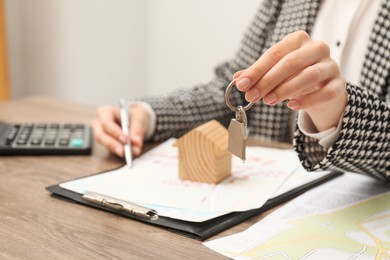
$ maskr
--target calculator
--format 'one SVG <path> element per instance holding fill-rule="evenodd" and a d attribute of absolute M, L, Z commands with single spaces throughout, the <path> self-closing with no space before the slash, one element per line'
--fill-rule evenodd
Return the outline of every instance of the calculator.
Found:
<path fill-rule="evenodd" d="M 92 141 L 92 130 L 90 126 L 85 124 L 59 123 L 33 123 L 11 124 L 0 122 L 0 155 L 82 155 L 91 153 Z"/>

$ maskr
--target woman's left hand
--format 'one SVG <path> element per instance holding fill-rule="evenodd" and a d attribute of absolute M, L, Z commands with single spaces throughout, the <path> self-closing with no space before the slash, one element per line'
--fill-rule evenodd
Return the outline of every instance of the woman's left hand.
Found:
<path fill-rule="evenodd" d="M 236 85 L 239 90 L 246 92 L 246 100 L 252 102 L 256 102 L 262 99 L 264 103 L 272 106 L 285 100 L 289 100 L 287 105 L 290 109 L 306 111 L 311 118 L 318 131 L 323 131 L 337 125 L 344 111 L 347 104 L 346 82 L 341 73 L 338 65 L 330 56 L 330 51 L 328 46 L 323 42 L 312 40 L 306 32 L 302 31 L 298 31 L 289 35 L 266 51 L 255 63 L 245 70 L 237 72 L 233 78 L 236 79 Z"/>

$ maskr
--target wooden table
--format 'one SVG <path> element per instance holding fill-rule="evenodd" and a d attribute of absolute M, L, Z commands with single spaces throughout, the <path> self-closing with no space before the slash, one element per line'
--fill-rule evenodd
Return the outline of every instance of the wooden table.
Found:
<path fill-rule="evenodd" d="M 113 214 L 76 204 L 63 201 L 53 197 L 44 188 L 50 185 L 117 167 L 123 164 L 122 160 L 106 151 L 104 147 L 94 143 L 92 156 L 26 156 L 0 157 L 0 259 L 161 259 L 227 259 L 202 245 L 202 242 L 178 235 L 162 229 Z M 34 96 L 0 103 L 0 120 L 12 123 L 33 122 L 89 122 L 95 117 L 95 108 L 51 98 L 38 96 Z M 263 216 L 258 216 L 221 233 L 213 238 L 224 236 L 243 231 Z"/>

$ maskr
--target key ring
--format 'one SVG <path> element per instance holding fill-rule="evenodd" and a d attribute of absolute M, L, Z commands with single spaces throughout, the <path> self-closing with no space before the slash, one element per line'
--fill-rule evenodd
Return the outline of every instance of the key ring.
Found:
<path fill-rule="evenodd" d="M 229 98 L 232 87 L 235 86 L 236 81 L 234 78 L 234 80 L 230 82 L 230 83 L 226 89 L 225 96 L 225 100 L 227 105 L 232 111 L 237 112 L 238 112 L 238 108 L 233 106 Z M 244 112 L 250 109 L 254 104 L 255 103 L 250 102 L 244 107 L 242 107 L 242 111 Z"/>

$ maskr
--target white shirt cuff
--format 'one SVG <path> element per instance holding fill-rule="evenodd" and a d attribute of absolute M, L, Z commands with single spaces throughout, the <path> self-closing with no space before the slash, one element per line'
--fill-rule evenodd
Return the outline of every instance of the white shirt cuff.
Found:
<path fill-rule="evenodd" d="M 300 130 L 303 134 L 309 137 L 311 137 L 319 140 L 319 144 L 325 148 L 327 149 L 330 148 L 339 136 L 341 130 L 342 124 L 342 116 L 340 119 L 337 127 L 333 127 L 324 131 L 318 132 L 318 131 L 314 125 L 310 117 L 306 112 L 301 110 L 298 114 L 298 121 L 297 123 Z"/>

